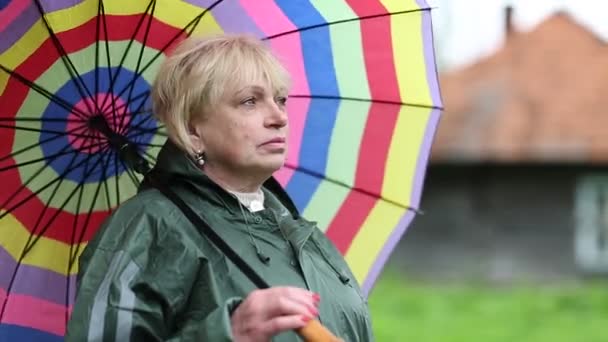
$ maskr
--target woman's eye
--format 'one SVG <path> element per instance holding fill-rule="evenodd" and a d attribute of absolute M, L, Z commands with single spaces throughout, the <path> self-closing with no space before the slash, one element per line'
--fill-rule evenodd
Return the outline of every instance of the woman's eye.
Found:
<path fill-rule="evenodd" d="M 242 101 L 242 104 L 247 105 L 255 105 L 256 101 L 256 99 L 252 97 L 250 98 L 248 98 Z"/>
<path fill-rule="evenodd" d="M 279 105 L 284 106 L 286 105 L 287 99 L 286 97 L 278 97 L 276 100 L 276 101 Z"/>

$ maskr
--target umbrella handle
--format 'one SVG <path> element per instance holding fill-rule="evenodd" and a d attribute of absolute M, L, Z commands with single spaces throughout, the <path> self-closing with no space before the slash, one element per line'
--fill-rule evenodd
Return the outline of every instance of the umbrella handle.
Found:
<path fill-rule="evenodd" d="M 303 327 L 296 330 L 299 336 L 303 338 L 307 342 L 339 342 L 344 341 L 334 335 L 317 320 L 311 320 Z"/>

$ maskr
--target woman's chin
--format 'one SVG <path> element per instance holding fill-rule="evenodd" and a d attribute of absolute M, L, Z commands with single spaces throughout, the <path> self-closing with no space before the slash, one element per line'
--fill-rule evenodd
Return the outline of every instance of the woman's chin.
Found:
<path fill-rule="evenodd" d="M 260 169 L 264 170 L 266 172 L 270 175 L 282 168 L 285 164 L 285 157 L 283 156 L 268 156 L 262 160 L 260 160 L 259 165 L 258 163 Z"/>

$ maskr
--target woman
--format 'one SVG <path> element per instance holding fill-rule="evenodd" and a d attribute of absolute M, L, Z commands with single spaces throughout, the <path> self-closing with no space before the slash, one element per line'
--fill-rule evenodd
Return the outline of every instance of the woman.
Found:
<path fill-rule="evenodd" d="M 195 228 L 180 210 L 156 189 L 144 185 L 135 197 L 122 204 L 104 224 L 81 256 L 77 298 L 68 327 L 66 340 L 144 341 L 299 341 L 293 330 L 303 326 L 312 319 L 319 319 L 325 327 L 346 341 L 369 341 L 373 339 L 367 305 L 354 278 L 340 254 L 315 225 L 299 216 L 293 204 L 271 176 L 283 165 L 287 154 L 288 117 L 285 109 L 289 80 L 287 73 L 272 54 L 258 40 L 245 36 L 222 36 L 210 39 L 187 39 L 161 65 L 152 92 L 154 110 L 167 129 L 169 138 L 159 154 L 154 172 L 164 175 L 174 191 L 250 264 L 273 287 L 258 291 L 250 280 Z"/>

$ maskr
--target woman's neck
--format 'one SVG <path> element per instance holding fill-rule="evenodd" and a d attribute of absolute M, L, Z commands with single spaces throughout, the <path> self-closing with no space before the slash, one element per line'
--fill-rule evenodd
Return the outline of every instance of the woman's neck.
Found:
<path fill-rule="evenodd" d="M 231 192 L 246 193 L 255 193 L 259 191 L 264 183 L 269 177 L 256 177 L 250 173 L 246 175 L 240 174 L 235 174 L 221 170 L 219 170 L 210 165 L 205 165 L 203 169 L 206 175 L 217 184 L 224 189 Z"/>

